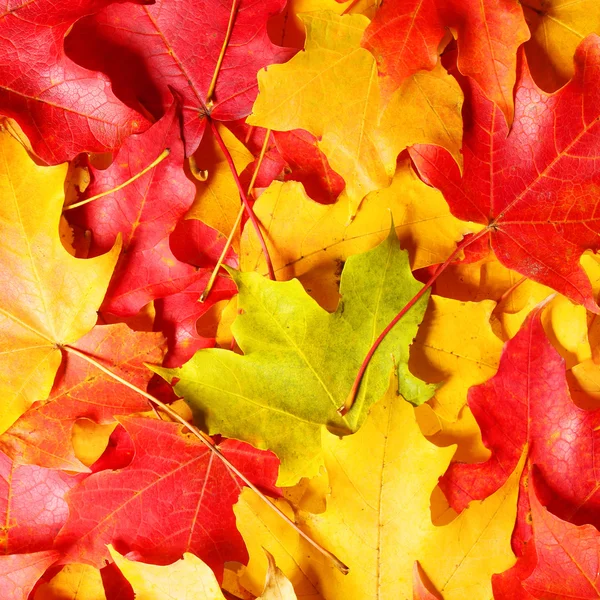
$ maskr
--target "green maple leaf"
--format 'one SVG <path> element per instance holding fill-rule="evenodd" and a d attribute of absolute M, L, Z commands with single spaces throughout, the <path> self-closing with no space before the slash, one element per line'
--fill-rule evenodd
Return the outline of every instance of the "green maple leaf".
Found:
<path fill-rule="evenodd" d="M 409 346 L 416 334 L 428 301 L 428 293 L 415 305 L 385 339 L 373 357 L 363 378 L 355 404 L 344 418 L 336 412 L 347 397 L 361 363 L 374 340 L 394 316 L 423 286 L 412 276 L 406 251 L 401 250 L 393 227 L 388 238 L 373 250 L 349 258 L 343 271 L 340 288 L 341 300 L 335 313 L 328 313 L 309 296 L 298 281 L 273 282 L 255 273 L 230 272 L 239 290 L 238 304 L 240 313 L 231 329 L 244 356 L 222 349 L 201 349 L 181 369 L 154 369 L 170 382 L 176 376 L 175 391 L 190 405 L 199 421 L 205 423 L 210 433 L 246 441 L 257 447 L 274 451 L 281 458 L 280 485 L 291 485 L 301 478 L 315 476 L 323 462 L 321 451 L 321 428 L 325 426 L 341 435 L 356 432 L 366 417 L 369 409 L 386 391 L 394 362 L 400 370 L 400 393 L 416 405 L 430 398 L 435 389 L 411 375 L 408 369 Z"/>

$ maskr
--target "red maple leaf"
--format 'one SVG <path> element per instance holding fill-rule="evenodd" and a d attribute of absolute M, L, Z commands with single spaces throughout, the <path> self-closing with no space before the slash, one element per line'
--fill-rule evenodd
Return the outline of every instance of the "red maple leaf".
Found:
<path fill-rule="evenodd" d="M 0 448 L 20 463 L 37 465 L 55 469 L 83 472 L 90 472 L 75 456 L 71 441 L 73 424 L 78 418 L 86 418 L 98 423 L 114 422 L 114 416 L 147 410 L 149 406 L 146 399 L 105 374 L 93 365 L 74 354 L 66 352 L 51 393 L 47 401 L 35 404 L 15 422 L 7 432 L 0 437 Z M 95 327 L 73 346 L 137 387 L 145 390 L 148 382 L 153 374 L 143 363 L 161 364 L 164 353 L 165 340 L 161 333 L 133 332 L 125 323 Z"/>
<path fill-rule="evenodd" d="M 540 317 L 541 308 L 537 308 L 528 318 L 517 335 L 505 345 L 497 374 L 490 380 L 469 390 L 468 404 L 481 429 L 483 442 L 492 452 L 487 462 L 473 464 L 453 463 L 439 483 L 453 508 L 460 511 L 473 499 L 484 499 L 501 487 L 517 465 L 522 454 L 526 452 L 530 463 L 538 467 L 545 483 L 544 496 L 550 498 L 549 509 L 560 517 L 576 523 L 591 523 L 600 527 L 600 481 L 595 467 L 600 457 L 600 410 L 589 411 L 578 408 L 570 398 L 566 381 L 564 360 L 551 344 L 544 332 Z M 524 541 L 527 537 L 526 532 L 518 535 Z"/>
<path fill-rule="evenodd" d="M 488 97 L 499 105 L 510 120 L 513 112 L 512 90 L 515 82 L 516 52 L 520 45 L 529 39 L 530 35 L 521 6 L 514 0 L 406 0 L 402 2 L 384 2 L 364 34 L 362 45 L 373 53 L 378 63 L 384 90 L 393 91 L 408 77 L 423 69 L 431 70 L 435 67 L 439 56 L 438 48 L 449 28 L 457 34 L 459 51 L 458 64 L 459 71 L 477 81 Z"/>
<path fill-rule="evenodd" d="M 234 560 L 243 562 L 248 558 L 244 543 L 236 527 L 232 506 L 237 501 L 242 485 L 220 460 L 195 438 L 180 433 L 181 425 L 146 418 L 120 417 L 120 421 L 135 445 L 135 455 L 130 465 L 118 471 L 104 471 L 92 474 L 68 494 L 69 519 L 57 539 L 57 547 L 65 552 L 67 562 L 82 562 L 99 566 L 109 557 L 106 547 L 111 542 L 123 555 L 131 552 L 136 559 L 159 564 L 168 564 L 181 557 L 182 552 L 192 552 L 201 558 L 220 576 L 225 561 Z M 278 493 L 274 487 L 279 461 L 271 452 L 260 451 L 242 442 L 227 440 L 219 445 L 220 451 L 257 485 L 274 495 Z"/>
<path fill-rule="evenodd" d="M 184 158 L 175 103 L 162 119 L 142 134 L 131 136 L 116 155 L 111 165 L 105 170 L 90 168 L 94 180 L 86 190 L 84 199 L 117 187 L 145 169 L 166 149 L 170 150 L 169 156 L 139 178 L 117 191 L 66 213 L 72 223 L 92 232 L 92 240 L 89 252 L 90 257 L 101 255 L 111 248 L 120 233 L 123 240 L 123 248 L 101 310 L 122 316 L 134 315 L 151 300 L 180 291 L 197 278 L 196 269 L 191 265 L 177 260 L 170 248 L 169 237 L 181 217 L 187 212 L 195 197 L 195 186 L 186 176 L 182 168 Z"/>
<path fill-rule="evenodd" d="M 600 216 L 597 199 L 600 182 L 600 87 L 597 83 L 600 63 L 600 37 L 591 35 L 581 43 L 575 55 L 576 72 L 572 80 L 555 94 L 546 94 L 531 79 L 522 51 L 516 93 L 515 118 L 510 131 L 499 107 L 487 99 L 477 84 L 469 82 L 465 87 L 467 109 L 463 112 L 465 127 L 463 140 L 464 172 L 462 178 L 457 164 L 447 151 L 438 146 L 418 145 L 410 149 L 410 154 L 421 177 L 425 182 L 441 190 L 456 217 L 487 225 L 492 247 L 501 263 L 540 283 L 547 285 L 594 312 L 600 311 L 593 297 L 590 282 L 578 262 L 584 250 L 600 248 Z"/>
<path fill-rule="evenodd" d="M 93 13 L 110 4 L 113 0 L 70 0 L 66 2 L 54 2 L 50 0 L 34 0 L 27 2 L 8 2 L 0 12 L 0 112 L 17 120 L 29 139 L 35 152 L 46 162 L 54 164 L 70 159 L 82 151 L 104 152 L 117 148 L 129 134 L 146 128 L 148 124 L 145 118 L 119 101 L 112 91 L 108 78 L 100 73 L 94 73 L 76 64 L 65 55 L 63 44 L 65 34 L 79 18 Z"/>
<path fill-rule="evenodd" d="M 578 526 L 562 520 L 543 507 L 535 492 L 535 482 L 538 478 L 534 472 L 533 483 L 530 487 L 531 518 L 537 561 L 532 573 L 523 583 L 523 588 L 535 598 L 546 600 L 562 600 L 566 598 L 575 598 L 589 600 L 600 598 L 600 532 L 591 525 Z"/>
<path fill-rule="evenodd" d="M 28 554 L 16 554 L 4 556 L 0 556 L 0 597 L 12 600 L 27 600 L 32 589 L 45 571 L 49 567 L 60 557 L 59 553 L 54 551 L 41 551 Z"/>
<path fill-rule="evenodd" d="M 206 126 L 205 111 L 209 107 L 212 118 L 222 121 L 239 119 L 249 114 L 257 93 L 256 73 L 266 65 L 287 61 L 297 51 L 275 46 L 270 42 L 267 32 L 267 23 L 270 17 L 282 11 L 286 0 L 239 0 L 231 32 L 231 37 L 222 61 L 210 103 L 208 94 L 227 32 L 234 1 L 220 2 L 213 0 L 159 0 L 146 7 L 127 3 L 110 6 L 96 15 L 79 22 L 67 40 L 69 54 L 82 64 L 108 74 L 118 94 L 130 105 L 139 100 L 156 117 L 160 116 L 170 101 L 170 88 L 178 90 L 182 100 L 186 154 L 190 155 L 197 149 Z"/>

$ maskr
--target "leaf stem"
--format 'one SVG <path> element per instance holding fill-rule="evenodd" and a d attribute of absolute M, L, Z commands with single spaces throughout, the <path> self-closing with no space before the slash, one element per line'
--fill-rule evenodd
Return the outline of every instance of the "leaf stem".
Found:
<path fill-rule="evenodd" d="M 341 416 L 346 415 L 353 405 L 357 397 L 362 379 L 372 357 L 381 343 L 392 329 L 402 318 L 431 287 L 436 280 L 446 269 L 461 251 L 485 235 L 489 232 L 489 228 L 486 227 L 476 234 L 463 239 L 447 259 L 436 271 L 419 291 L 400 311 L 384 329 L 372 345 L 364 359 L 360 367 L 349 394 L 344 403 L 337 411 Z"/>
<path fill-rule="evenodd" d="M 241 198 L 248 216 L 254 227 L 266 261 L 270 279 L 276 280 L 272 262 L 258 221 L 249 203 L 247 195 L 243 188 L 235 167 L 233 159 L 221 136 L 215 123 L 212 119 L 209 119 L 212 131 L 219 146 L 225 156 L 237 186 Z"/>
<path fill-rule="evenodd" d="M 212 96 L 213 95 L 217 80 L 227 47 L 229 43 L 239 4 L 239 0 L 233 0 L 228 24 L 225 37 L 223 43 L 215 68 L 212 79 L 209 86 L 206 97 L 206 104 L 210 109 Z"/>
<path fill-rule="evenodd" d="M 165 149 L 154 161 L 135 175 L 121 184 L 115 187 L 100 193 L 96 195 L 76 203 L 70 205 L 63 208 L 63 212 L 80 207 L 100 198 L 113 193 L 122 189 L 154 168 L 161 162 L 170 155 L 170 149 Z"/>
<path fill-rule="evenodd" d="M 242 204 L 239 211 L 234 224 L 219 258 L 213 270 L 205 288 L 200 297 L 199 302 L 203 303 L 209 295 L 225 257 L 232 243 L 236 231 L 241 221 L 245 208 L 244 204 Z M 249 185 L 247 195 L 251 194 L 268 145 L 268 141 L 271 131 L 270 129 L 266 129 L 265 138 Z"/>
<path fill-rule="evenodd" d="M 158 407 L 183 426 L 198 439 L 225 464 L 227 468 L 237 476 L 244 484 L 255 492 L 259 497 L 263 501 L 292 527 L 310 544 L 318 551 L 333 562 L 337 569 L 346 575 L 350 569 L 330 552 L 313 540 L 304 532 L 277 506 L 254 485 L 246 476 L 237 469 L 221 451 L 212 438 L 188 422 L 169 406 L 160 400 L 116 374 L 92 357 L 69 345 L 62 346 L 62 348 L 68 352 L 77 356 L 86 361 L 113 379 L 149 400 L 152 405 Z"/>

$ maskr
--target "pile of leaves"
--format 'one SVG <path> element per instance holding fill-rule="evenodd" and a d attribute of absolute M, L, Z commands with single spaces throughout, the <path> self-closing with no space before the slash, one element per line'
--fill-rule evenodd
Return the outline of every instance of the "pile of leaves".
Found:
<path fill-rule="evenodd" d="M 600 254 L 600 36 L 600 11 L 594 0 L 138 0 L 7 1 L 0 11 L 0 546 L 0 598 L 19 600 L 194 600 L 253 599 L 508 600 L 600 598 Z"/>

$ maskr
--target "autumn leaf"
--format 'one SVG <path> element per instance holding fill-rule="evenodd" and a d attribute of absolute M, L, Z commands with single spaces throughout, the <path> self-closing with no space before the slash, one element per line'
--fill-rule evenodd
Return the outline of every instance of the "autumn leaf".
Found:
<path fill-rule="evenodd" d="M 118 545 L 124 553 L 132 552 L 142 560 L 165 565 L 177 559 L 184 552 L 192 552 L 201 558 L 220 576 L 225 560 L 245 561 L 246 551 L 236 528 L 232 507 L 243 486 L 210 451 L 196 439 L 180 434 L 180 425 L 147 418 L 118 417 L 133 442 L 136 451 L 131 464 L 119 470 L 106 470 L 90 475 L 68 493 L 69 517 L 56 541 L 56 547 L 62 550 L 67 560 L 101 566 L 109 555 L 106 544 Z M 225 441 L 218 447 L 238 468 L 266 490 L 278 494 L 273 485 L 279 463 L 272 453 L 259 451 L 241 442 Z"/>
<path fill-rule="evenodd" d="M 166 148 L 170 154 L 146 173 L 123 188 L 66 213 L 71 222 L 93 233 L 88 255 L 96 256 L 107 251 L 121 234 L 123 241 L 123 252 L 116 266 L 102 309 L 121 316 L 136 314 L 143 306 L 152 300 L 180 291 L 192 282 L 197 275 L 193 266 L 177 260 L 170 249 L 169 237 L 179 220 L 191 206 L 194 196 L 194 186 L 186 177 L 181 166 L 183 159 L 183 147 L 179 131 L 179 119 L 176 110 L 173 103 L 163 118 L 144 133 L 129 138 L 115 156 L 112 164 L 105 170 L 91 168 L 92 182 L 85 192 L 84 200 L 117 188 L 153 164 Z"/>
<path fill-rule="evenodd" d="M 112 0 L 76 0 L 72 2 L 56 4 L 47 0 L 35 0 L 19 4 L 7 4 L 0 15 L 1 64 L 0 89 L 0 112 L 17 120 L 32 144 L 36 153 L 47 163 L 56 164 L 75 157 L 81 151 L 103 152 L 118 148 L 127 136 L 149 126 L 146 119 L 120 102 L 112 93 L 109 79 L 100 73 L 91 72 L 76 64 L 65 55 L 62 39 L 77 20 L 110 4 Z"/>
<path fill-rule="evenodd" d="M 68 37 L 69 54 L 86 67 L 107 73 L 121 98 L 130 104 L 140 100 L 155 117 L 160 117 L 170 101 L 170 88 L 177 90 L 181 97 L 186 155 L 191 155 L 198 147 L 206 126 L 206 112 L 217 121 L 235 120 L 248 115 L 256 95 L 256 72 L 269 64 L 287 60 L 296 51 L 278 47 L 270 42 L 267 32 L 267 20 L 282 10 L 284 4 L 282 0 L 222 2 L 179 0 L 159 0 L 153 4 L 140 6 L 131 3 L 113 4 L 92 17 L 81 21 Z M 229 23 L 232 16 L 232 30 L 221 63 L 219 58 L 226 39 Z M 220 76 L 212 83 L 215 72 Z"/>
<path fill-rule="evenodd" d="M 363 421 L 369 408 L 385 391 L 393 364 L 390 355 L 394 356 L 402 374 L 400 387 L 416 405 L 427 399 L 433 390 L 411 375 L 407 369 L 408 349 L 426 305 L 426 299 L 419 303 L 373 360 L 356 404 L 347 417 L 340 417 L 337 412 L 343 403 L 364 353 L 389 319 L 421 286 L 410 275 L 407 254 L 399 248 L 393 228 L 387 239 L 372 251 L 351 257 L 345 266 L 340 287 L 341 301 L 335 313 L 328 313 L 307 296 L 299 282 L 270 282 L 255 273 L 231 273 L 239 289 L 238 308 L 241 313 L 231 328 L 244 356 L 220 349 L 201 350 L 180 369 L 154 369 L 169 381 L 176 377 L 175 392 L 187 400 L 211 432 L 247 441 L 258 447 L 272 449 L 282 461 L 279 481 L 281 485 L 295 483 L 300 477 L 315 475 L 321 466 L 320 433 L 324 425 L 339 430 L 341 434 L 354 432 Z M 223 377 L 224 370 L 232 375 Z"/>
<path fill-rule="evenodd" d="M 283 185 L 274 182 L 256 201 L 254 208 L 267 233 L 267 245 L 279 280 L 298 278 L 309 293 L 326 309 L 335 311 L 339 298 L 338 285 L 343 265 L 351 255 L 367 251 L 384 239 L 389 230 L 390 210 L 392 215 L 401 247 L 408 250 L 412 269 L 417 269 L 441 262 L 452 252 L 463 235 L 478 230 L 478 225 L 461 222 L 453 217 L 440 193 L 424 185 L 416 176 L 406 160 L 400 160 L 391 187 L 368 194 L 352 222 L 348 222 L 349 202 L 342 197 L 332 206 L 321 206 L 311 201 L 299 186 L 290 183 Z M 241 270 L 267 272 L 256 235 L 251 227 L 246 226 L 242 237 L 240 261 Z"/>
<path fill-rule="evenodd" d="M 562 521 L 541 505 L 535 493 L 535 485 L 531 485 L 529 492 L 534 543 L 537 555 L 537 563 L 532 573 L 523 583 L 524 588 L 535 598 L 558 600 L 568 596 L 591 599 L 600 597 L 600 579 L 597 566 L 600 558 L 600 535 L 597 529 L 589 524 L 577 527 L 569 522 Z"/>
<path fill-rule="evenodd" d="M 538 88 L 531 78 L 525 60 L 521 63 L 516 92 L 515 117 L 510 133 L 499 108 L 487 99 L 476 84 L 468 84 L 469 119 L 464 136 L 465 167 L 463 177 L 449 153 L 440 147 L 417 145 L 409 151 L 422 179 L 443 192 L 453 214 L 459 218 L 487 225 L 493 250 L 501 263 L 535 281 L 549 286 L 594 312 L 599 310 L 593 297 L 589 281 L 578 261 L 585 250 L 599 248 L 595 213 L 596 197 L 595 139 L 599 111 L 598 88 L 591 77 L 600 53 L 600 38 L 591 35 L 579 47 L 575 56 L 576 72 L 571 82 L 553 95 L 548 95 Z M 553 252 L 546 251 L 550 242 Z"/>
<path fill-rule="evenodd" d="M 518 476 L 513 476 L 496 495 L 471 507 L 449 525 L 438 527 L 431 522 L 430 497 L 438 478 L 451 459 L 454 447 L 438 448 L 424 438 L 417 425 L 412 407 L 397 396 L 393 384 L 387 395 L 375 405 L 360 431 L 342 439 L 323 431 L 325 462 L 330 481 L 331 493 L 327 500 L 327 510 L 320 515 L 298 510 L 296 515 L 299 526 L 320 542 L 325 542 L 350 565 L 350 573 L 344 577 L 313 553 L 292 534 L 267 527 L 258 527 L 255 521 L 269 518 L 260 507 L 253 506 L 255 513 L 237 508 L 239 527 L 251 549 L 248 577 L 253 573 L 253 549 L 261 545 L 270 551 L 291 581 L 306 580 L 325 598 L 371 598 L 377 595 L 387 598 L 411 598 L 413 586 L 413 562 L 418 559 L 430 581 L 446 600 L 491 597 L 491 573 L 511 566 L 515 560 L 510 549 L 510 538 L 516 511 Z"/>
<path fill-rule="evenodd" d="M 442 143 L 449 141 L 452 149 L 457 152 L 460 138 L 460 110 L 462 95 L 455 82 L 439 70 L 434 76 L 422 76 L 404 89 L 385 115 L 380 116 L 380 95 L 375 62 L 372 55 L 360 46 L 360 40 L 369 20 L 361 15 L 346 15 L 341 17 L 329 12 L 302 14 L 307 33 L 306 49 L 283 65 L 274 65 L 258 75 L 260 92 L 247 123 L 279 131 L 305 129 L 320 139 L 318 146 L 326 156 L 332 168 L 344 178 L 352 216 L 365 195 L 374 190 L 387 187 L 394 172 L 398 153 L 408 145 L 421 142 Z M 447 125 L 440 123 L 440 115 L 444 111 L 450 118 Z M 417 106 L 410 101 L 411 96 L 417 99 Z M 336 89 L 332 97 L 329 89 Z"/>
<path fill-rule="evenodd" d="M 113 422 L 116 415 L 140 412 L 148 409 L 148 401 L 77 355 L 67 353 L 63 360 L 48 400 L 35 404 L 10 427 L 0 439 L 0 448 L 18 462 L 71 471 L 88 472 L 87 468 L 76 458 L 71 441 L 75 420 L 85 418 L 101 424 Z M 164 354 L 164 337 L 159 333 L 132 332 L 124 323 L 115 325 L 97 326 L 72 346 L 90 356 L 114 373 L 140 388 L 145 389 L 152 373 L 145 367 L 145 363 L 159 364 Z"/>
<path fill-rule="evenodd" d="M 53 564 L 59 558 L 60 553 L 51 551 L 43 551 L 26 554 L 16 554 L 4 556 L 0 556 L 0 592 L 4 597 L 16 600 L 27 600 L 29 594 L 36 583 L 45 570 Z"/>
<path fill-rule="evenodd" d="M 78 600 L 78 598 L 84 598 L 87 600 L 107 600 L 103 583 L 100 571 L 89 565 L 77 564 L 72 564 L 64 566 L 48 583 L 43 583 L 36 589 L 34 599 L 32 600 Z"/>
<path fill-rule="evenodd" d="M 600 19 L 591 0 L 580 0 L 574 3 L 567 0 L 523 0 L 521 4 L 525 18 L 531 31 L 531 38 L 525 45 L 528 60 L 534 79 L 543 90 L 550 92 L 555 91 L 573 76 L 573 63 L 572 58 L 579 43 L 590 33 L 600 33 Z"/>
<path fill-rule="evenodd" d="M 0 421 L 0 431 L 4 431 L 36 400 L 48 398 L 61 358 L 59 346 L 74 343 L 93 327 L 120 249 L 120 240 L 105 255 L 87 260 L 76 259 L 65 250 L 58 235 L 58 226 L 64 198 L 63 185 L 66 170 L 64 166 L 46 168 L 37 166 L 18 142 L 5 132 L 0 134 L 0 151 L 2 158 L 0 169 L 0 196 L 4 199 L 0 206 L 0 231 L 5 242 L 0 248 L 0 368 L 6 375 L 0 379 L 0 394 L 2 398 L 2 417 Z"/>
<path fill-rule="evenodd" d="M 183 554 L 183 558 L 171 565 L 162 566 L 131 561 L 127 559 L 109 545 L 110 555 L 119 569 L 132 585 L 136 596 L 136 600 L 225 600 L 215 576 L 209 567 L 197 557 L 187 552 Z"/>
<path fill-rule="evenodd" d="M 483 463 L 467 464 L 453 463 L 439 483 L 455 510 L 462 510 L 471 500 L 485 498 L 498 489 L 519 462 L 525 457 L 540 470 L 552 498 L 548 506 L 553 513 L 574 523 L 597 523 L 598 483 L 595 473 L 595 464 L 598 411 L 586 411 L 574 405 L 568 393 L 563 359 L 552 346 L 544 332 L 540 316 L 542 308 L 538 307 L 529 317 L 518 334 L 506 344 L 497 375 L 485 383 L 469 390 L 469 405 L 482 431 L 483 442 L 491 451 L 491 457 Z"/>
<path fill-rule="evenodd" d="M 484 92 L 504 113 L 508 120 L 512 120 L 513 107 L 512 92 L 515 80 L 516 58 L 517 50 L 522 43 L 529 39 L 529 32 L 519 3 L 514 0 L 485 0 L 478 2 L 471 0 L 411 0 L 401 3 L 384 3 L 367 29 L 362 44 L 375 55 L 385 86 L 393 91 L 410 76 L 423 69 L 432 70 L 438 61 L 438 47 L 449 28 L 458 39 L 459 57 L 458 67 L 462 74 L 472 77 L 480 85 Z"/>

